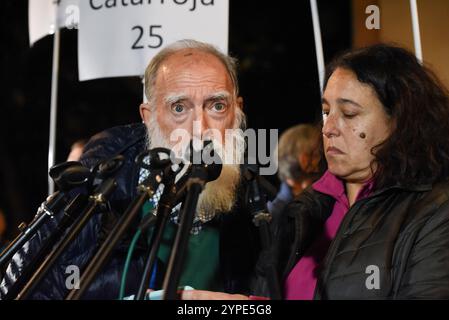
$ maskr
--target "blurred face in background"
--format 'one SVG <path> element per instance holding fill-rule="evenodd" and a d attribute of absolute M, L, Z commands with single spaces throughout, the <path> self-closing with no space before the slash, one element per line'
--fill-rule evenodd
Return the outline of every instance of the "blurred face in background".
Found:
<path fill-rule="evenodd" d="M 85 144 L 80 142 L 76 142 L 72 145 L 71 150 L 68 156 L 67 161 L 79 161 L 83 152 L 84 145 Z"/>
<path fill-rule="evenodd" d="M 371 170 L 371 164 L 374 159 L 372 149 L 387 139 L 391 131 L 391 120 L 378 98 L 376 93 L 369 85 L 359 82 L 355 74 L 351 71 L 338 67 L 329 79 L 324 93 L 322 106 L 323 112 L 323 137 L 325 156 L 328 164 L 328 168 L 331 173 L 348 182 L 365 182 L 371 178 L 376 169 L 375 163 Z"/>
<path fill-rule="evenodd" d="M 289 128 L 280 137 L 277 151 L 278 167 L 278 175 L 281 181 L 286 183 L 290 188 L 294 196 L 298 195 L 318 178 L 319 169 L 321 136 L 321 129 L 316 126 L 309 124 L 300 124 Z"/>

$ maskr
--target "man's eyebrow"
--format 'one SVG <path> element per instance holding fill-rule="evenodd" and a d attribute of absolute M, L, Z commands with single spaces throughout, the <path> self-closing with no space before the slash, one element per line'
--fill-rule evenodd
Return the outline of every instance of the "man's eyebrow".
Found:
<path fill-rule="evenodd" d="M 212 101 L 225 100 L 229 99 L 231 96 L 230 92 L 224 91 L 220 91 L 222 92 L 217 92 L 210 95 L 206 97 L 205 101 Z M 165 96 L 164 102 L 167 104 L 171 104 L 182 101 L 188 99 L 188 96 L 186 94 L 180 93 L 179 94 L 175 93 L 176 94 L 171 94 L 166 97 Z"/>
<path fill-rule="evenodd" d="M 324 98 L 322 98 L 321 103 L 324 104 L 329 105 L 328 101 Z"/>
<path fill-rule="evenodd" d="M 352 100 L 343 98 L 339 98 L 338 100 L 337 98 L 337 103 L 340 104 L 350 104 L 359 108 L 362 108 L 362 106 L 356 102 Z"/>
<path fill-rule="evenodd" d="M 172 104 L 176 102 L 177 102 L 188 99 L 186 98 L 188 97 L 184 94 L 170 94 L 169 96 L 165 97 L 165 99 L 164 100 L 166 104 Z"/>
<path fill-rule="evenodd" d="M 219 92 L 209 95 L 206 99 L 206 101 L 210 101 L 225 100 L 229 99 L 231 96 L 231 94 L 230 93 L 226 91 L 221 91 L 223 92 Z"/>

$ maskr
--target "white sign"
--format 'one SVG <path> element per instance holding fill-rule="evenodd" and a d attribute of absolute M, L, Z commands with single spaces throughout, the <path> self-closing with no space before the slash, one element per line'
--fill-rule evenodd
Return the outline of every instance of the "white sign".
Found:
<path fill-rule="evenodd" d="M 150 59 L 163 47 L 177 40 L 184 39 L 193 39 L 213 44 L 226 53 L 228 45 L 228 28 L 229 0 L 86 0 L 80 2 L 80 18 L 78 42 L 79 75 L 80 81 L 98 78 L 126 76 L 142 76 Z"/>
<path fill-rule="evenodd" d="M 76 28 L 79 21 L 79 0 L 29 0 L 29 34 L 30 46 L 32 46 L 35 42 L 49 34 L 53 34 L 55 31 L 55 27 L 57 24 L 59 28 Z"/>

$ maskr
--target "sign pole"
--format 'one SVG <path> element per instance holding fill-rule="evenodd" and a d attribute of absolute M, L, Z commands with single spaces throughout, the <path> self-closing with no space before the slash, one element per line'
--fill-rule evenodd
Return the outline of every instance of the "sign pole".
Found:
<path fill-rule="evenodd" d="M 60 43 L 60 29 L 56 26 L 54 34 L 53 52 L 52 71 L 51 94 L 50 123 L 49 134 L 48 168 L 49 170 L 55 163 L 56 138 L 57 120 L 57 110 L 58 88 L 59 65 Z M 49 195 L 54 194 L 54 183 L 50 176 L 48 178 L 48 189 Z"/>
<path fill-rule="evenodd" d="M 423 62 L 423 58 L 422 45 L 420 31 L 419 17 L 417 4 L 417 0 L 410 0 L 411 13 L 412 19 L 413 35 L 414 39 L 415 53 L 417 58 L 421 63 Z"/>
<path fill-rule="evenodd" d="M 323 49 L 322 41 L 320 24 L 318 8 L 317 4 L 317 0 L 310 0 L 310 4 L 312 13 L 312 17 L 314 33 L 315 47 L 316 51 L 318 71 L 319 78 L 320 92 L 322 96 L 324 84 L 325 67 Z"/>

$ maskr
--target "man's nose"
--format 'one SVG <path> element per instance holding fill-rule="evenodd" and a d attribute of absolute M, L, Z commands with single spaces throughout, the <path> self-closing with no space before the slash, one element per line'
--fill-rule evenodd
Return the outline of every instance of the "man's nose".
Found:
<path fill-rule="evenodd" d="M 326 117 L 323 121 L 323 127 L 322 131 L 323 135 L 327 137 L 328 138 L 339 136 L 338 123 L 338 119 L 333 115 L 330 114 L 326 116 Z"/>
<path fill-rule="evenodd" d="M 207 130 L 207 122 L 206 115 L 203 109 L 204 108 L 195 108 L 195 112 L 193 122 L 194 120 L 194 123 L 193 128 L 194 126 L 193 135 L 195 137 L 201 139 L 203 132 Z"/>

